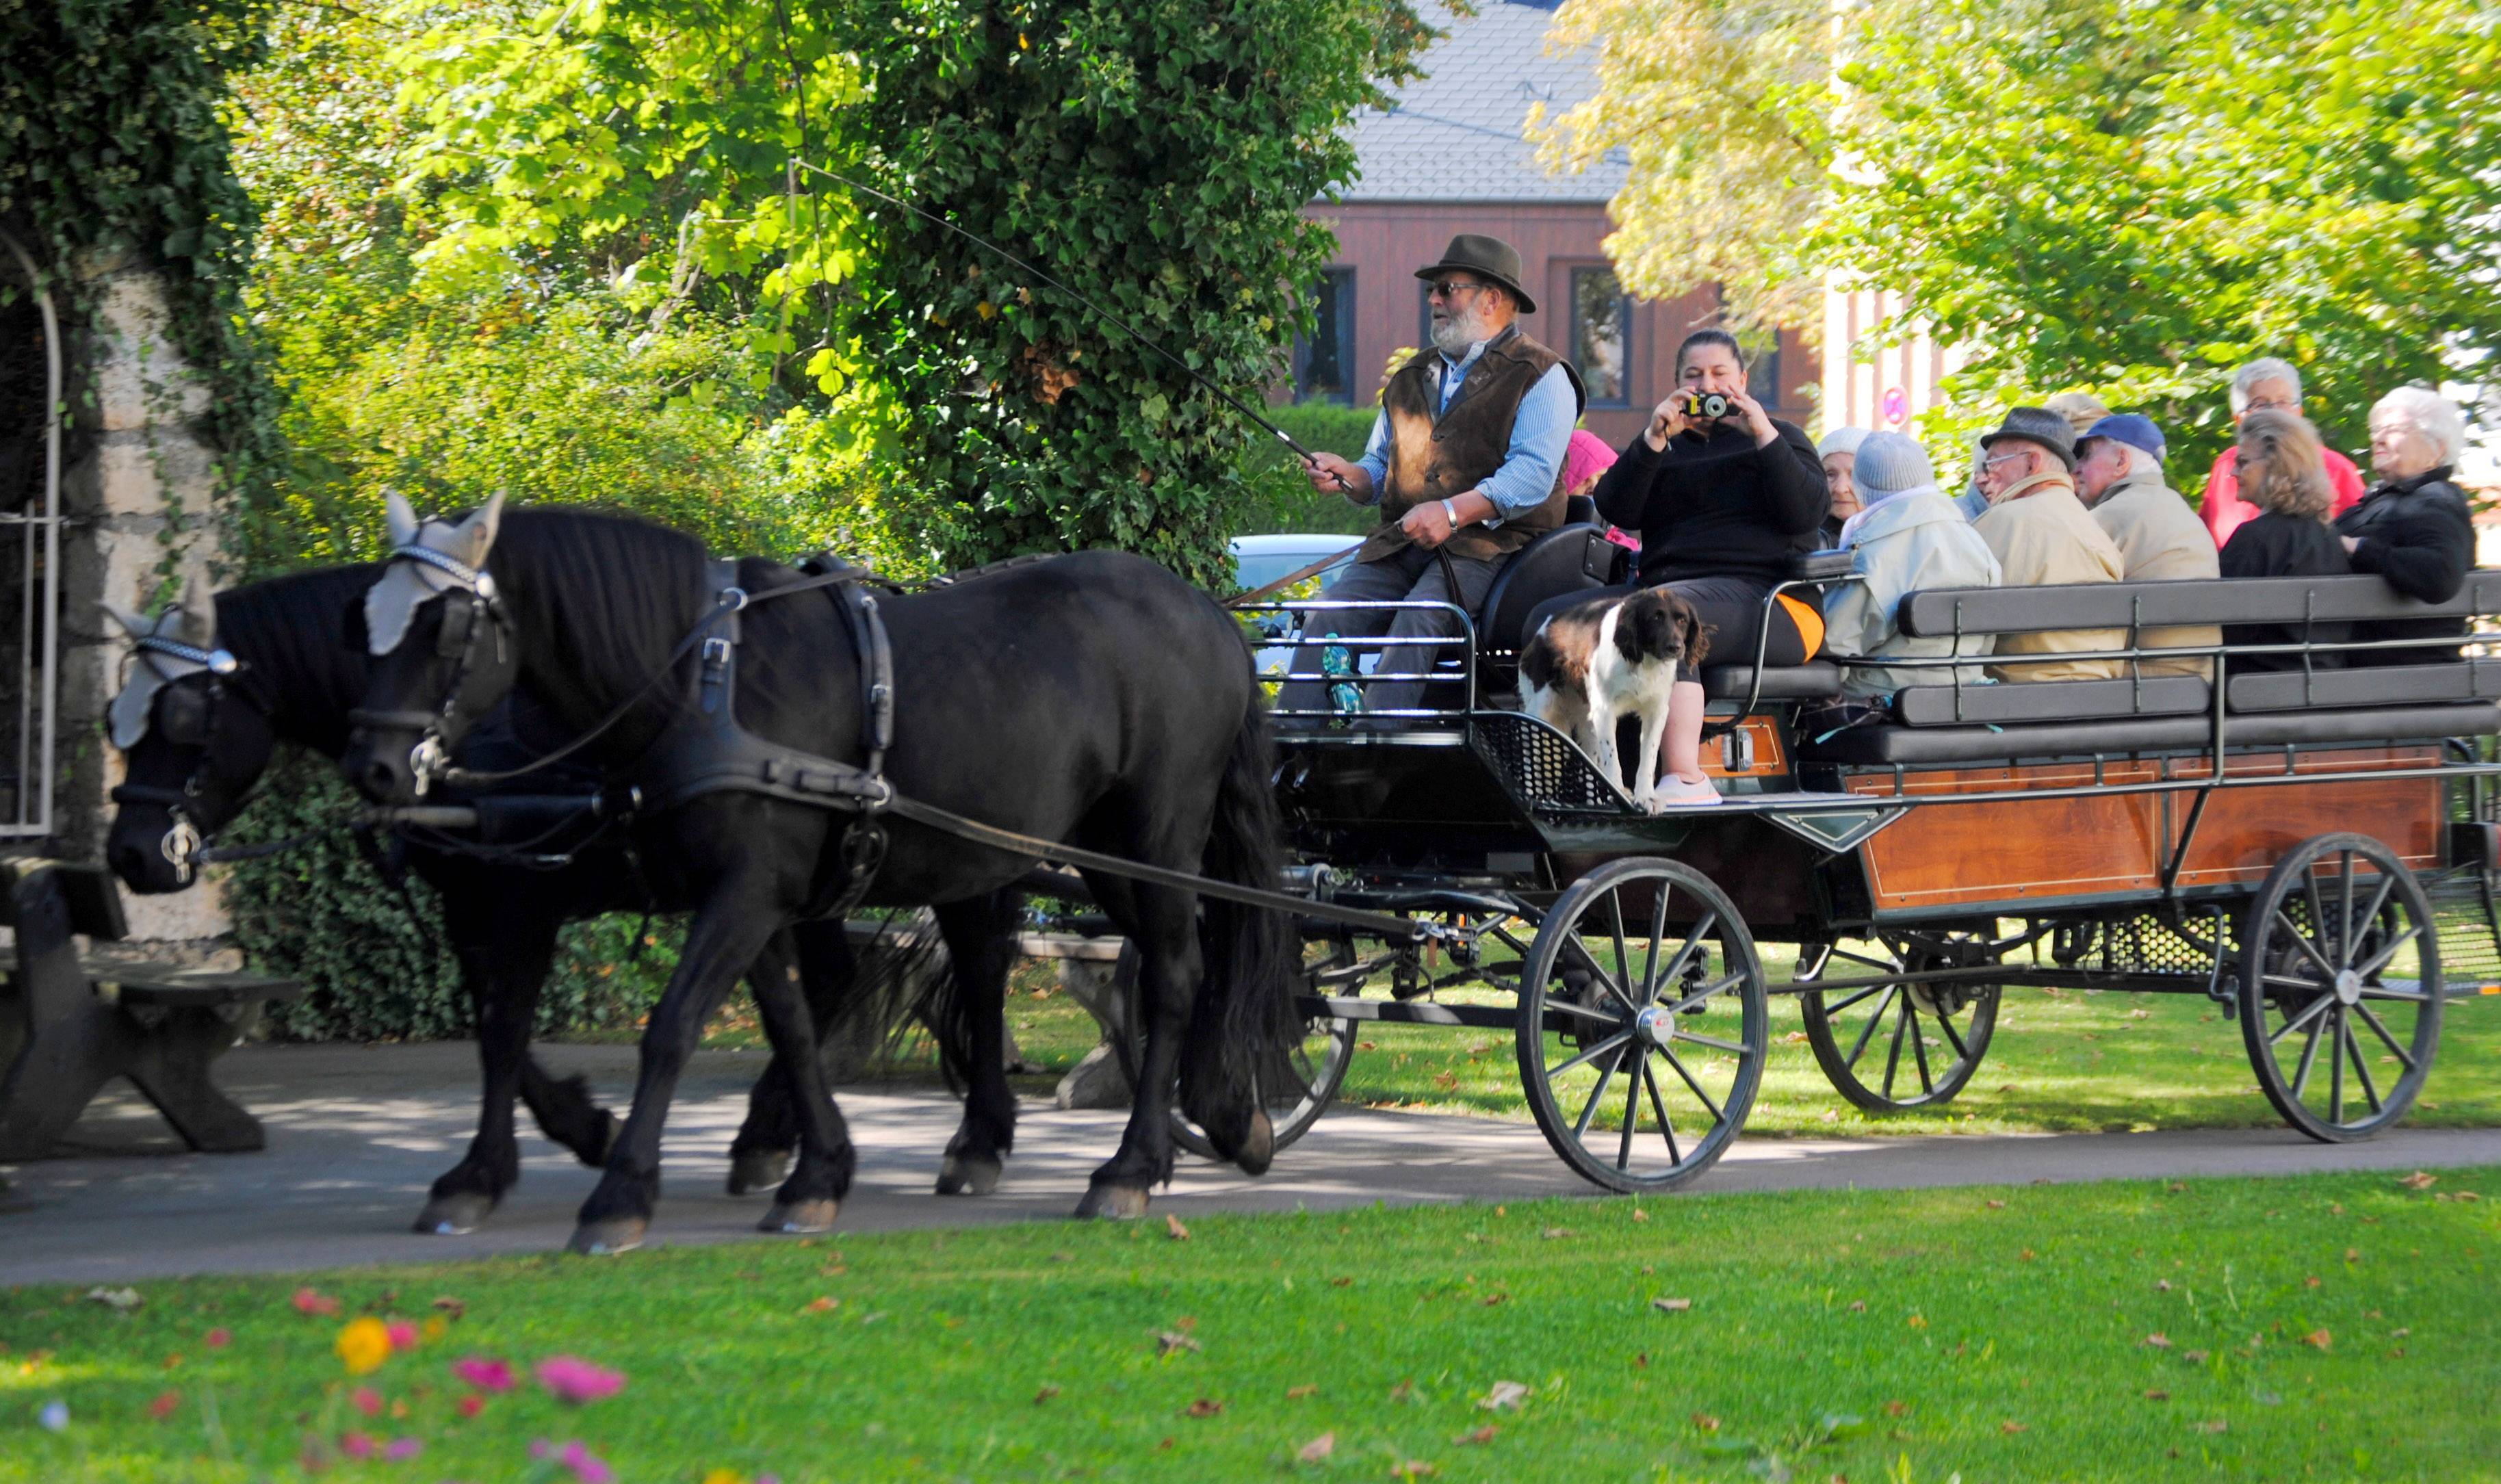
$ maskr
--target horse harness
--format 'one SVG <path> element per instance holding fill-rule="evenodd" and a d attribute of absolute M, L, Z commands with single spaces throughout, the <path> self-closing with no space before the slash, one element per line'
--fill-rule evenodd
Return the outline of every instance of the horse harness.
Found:
<path fill-rule="evenodd" d="M 187 885 L 204 855 L 207 841 L 190 815 L 199 808 L 205 792 L 202 772 L 211 756 L 229 679 L 239 681 L 245 667 L 237 657 L 223 648 L 207 649 L 162 635 L 147 635 L 134 642 L 138 664 L 150 666 L 159 678 L 143 700 L 142 725 L 154 724 L 168 742 L 200 749 L 199 759 L 178 789 L 124 782 L 110 791 L 114 804 L 159 804 L 167 808 L 171 824 L 159 843 L 160 854 L 175 868 L 180 881 Z M 179 683 L 194 675 L 206 675 L 206 686 L 195 689 Z M 172 673 L 154 663 L 152 655 L 173 663 Z M 126 751 L 138 739 L 120 743 Z"/>

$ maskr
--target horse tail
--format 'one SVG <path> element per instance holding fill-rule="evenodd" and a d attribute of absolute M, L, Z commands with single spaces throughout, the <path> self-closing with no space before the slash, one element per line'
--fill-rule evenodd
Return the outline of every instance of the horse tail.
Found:
<path fill-rule="evenodd" d="M 958 991 L 952 959 L 940 934 L 921 912 L 883 912 L 879 932 L 869 943 L 848 950 L 853 959 L 849 990 L 819 1033 L 822 1044 L 865 1050 L 872 1060 L 889 1067 L 897 1060 L 916 1026 L 925 1029 L 934 1042 L 944 1079 L 955 1091 L 969 1084 L 969 1029 L 964 996 Z"/>
<path fill-rule="evenodd" d="M 1290 1055 L 1303 1035 L 1294 1006 L 1300 958 L 1292 921 L 1286 912 L 1204 897 L 1200 922 L 1203 979 L 1195 1004 L 1180 1084 L 1180 1103 L 1218 1150 L 1255 1175 L 1265 1170 L 1272 1151 L 1256 1118 L 1264 1088 L 1274 1092 L 1294 1074 Z M 1282 868 L 1281 822 L 1273 792 L 1274 749 L 1267 715 L 1254 687 L 1239 724 L 1219 787 L 1202 870 L 1212 879 L 1274 891 Z"/>

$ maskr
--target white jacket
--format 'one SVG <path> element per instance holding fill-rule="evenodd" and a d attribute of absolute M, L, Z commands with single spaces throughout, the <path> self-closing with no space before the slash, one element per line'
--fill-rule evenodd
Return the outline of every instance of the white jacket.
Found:
<path fill-rule="evenodd" d="M 1900 633 L 1897 610 L 1905 595 L 1917 590 L 1998 586 L 2001 582 L 2000 564 L 1952 500 L 1934 490 L 1902 494 L 1871 507 L 1853 518 L 1847 535 L 1860 580 L 1831 588 L 1824 598 L 1825 652 L 1837 656 L 1973 657 L 1990 652 L 1989 635 L 1965 636 L 1957 651 L 1952 638 L 1915 638 Z M 1846 668 L 1844 695 L 1865 697 L 1888 693 L 1907 685 L 1950 683 L 1956 672 L 1946 668 Z M 1960 672 L 1965 684 L 1981 679 L 1975 668 Z"/>

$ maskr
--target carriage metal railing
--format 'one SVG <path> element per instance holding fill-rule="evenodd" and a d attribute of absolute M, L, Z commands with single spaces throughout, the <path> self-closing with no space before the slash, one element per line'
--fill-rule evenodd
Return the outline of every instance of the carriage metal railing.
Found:
<path fill-rule="evenodd" d="M 1408 600 L 1335 600 L 1322 598 L 1244 605 L 1234 611 L 1244 614 L 1274 613 L 1288 619 L 1281 634 L 1260 630 L 1259 650 L 1286 649 L 1284 669 L 1261 670 L 1257 679 L 1273 693 L 1272 718 L 1349 724 L 1362 717 L 1461 721 L 1478 711 L 1475 618 L 1463 608 L 1452 603 Z M 1420 682 L 1425 698 L 1456 692 L 1459 705 L 1341 710 L 1332 703 L 1315 707 L 1283 706 L 1284 687 L 1310 685 L 1319 690 L 1325 704 L 1333 686 L 1347 682 L 1364 691 L 1381 682 Z M 1458 626 L 1453 635 L 1362 636 L 1311 632 L 1310 613 L 1388 612 L 1419 611 L 1436 612 Z M 1341 676 L 1293 668 L 1307 652 L 1315 665 L 1330 647 L 1348 651 L 1354 673 Z M 1376 667 L 1388 664 L 1393 653 L 1409 670 L 1362 669 L 1362 657 L 1371 657 Z M 1407 655 L 1427 656 L 1411 662 Z"/>

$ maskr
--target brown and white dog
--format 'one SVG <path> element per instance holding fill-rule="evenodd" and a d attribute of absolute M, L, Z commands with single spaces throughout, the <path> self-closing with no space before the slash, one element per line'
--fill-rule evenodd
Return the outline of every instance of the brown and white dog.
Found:
<path fill-rule="evenodd" d="M 1549 619 L 1523 647 L 1517 671 L 1522 709 L 1565 733 L 1643 808 L 1654 808 L 1660 746 L 1679 666 L 1697 667 L 1708 652 L 1707 635 L 1694 610 L 1682 598 L 1665 588 L 1646 588 L 1621 598 L 1602 598 L 1580 604 Z M 1639 784 L 1626 776 L 1617 746 L 1617 719 L 1629 712 L 1640 715 Z"/>

